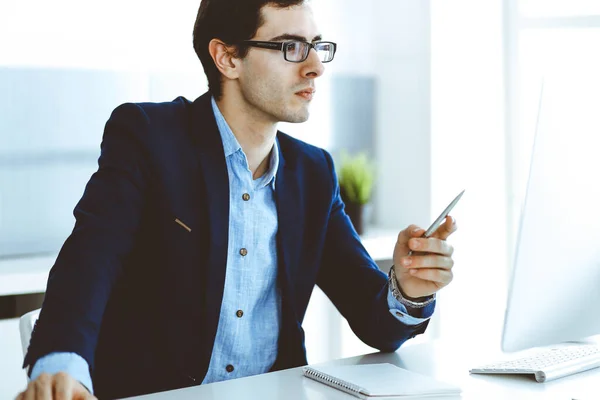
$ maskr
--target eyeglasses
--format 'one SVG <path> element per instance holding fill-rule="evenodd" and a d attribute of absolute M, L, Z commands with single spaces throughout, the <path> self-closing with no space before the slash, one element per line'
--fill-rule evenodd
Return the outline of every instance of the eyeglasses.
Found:
<path fill-rule="evenodd" d="M 268 41 L 254 41 L 248 40 L 243 42 L 245 44 L 249 46 L 266 49 L 279 50 L 284 53 L 284 59 L 289 62 L 298 63 L 304 62 L 308 57 L 310 49 L 314 49 L 322 63 L 326 63 L 333 60 L 337 47 L 336 43 L 323 41 L 313 42 L 313 43 L 301 41 L 272 42 Z"/>

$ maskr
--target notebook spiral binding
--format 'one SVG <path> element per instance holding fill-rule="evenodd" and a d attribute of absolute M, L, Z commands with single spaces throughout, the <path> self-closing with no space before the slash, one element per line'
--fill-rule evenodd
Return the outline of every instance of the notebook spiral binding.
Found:
<path fill-rule="evenodd" d="M 334 378 L 329 375 L 320 372 L 313 369 L 309 367 L 304 367 L 304 374 L 309 377 L 313 379 L 321 382 L 327 385 L 338 389 L 353 395 L 361 394 L 365 390 L 359 386 L 346 382 L 346 381 Z"/>

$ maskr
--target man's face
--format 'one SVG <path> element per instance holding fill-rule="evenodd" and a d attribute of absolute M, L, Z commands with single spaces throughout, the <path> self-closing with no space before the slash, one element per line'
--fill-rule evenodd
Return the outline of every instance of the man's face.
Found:
<path fill-rule="evenodd" d="M 308 58 L 299 64 L 286 61 L 282 51 L 257 48 L 251 48 L 242 62 L 242 67 L 239 79 L 242 97 L 253 112 L 257 112 L 257 117 L 266 119 L 272 122 L 284 121 L 297 123 L 307 121 L 309 114 L 309 104 L 313 96 L 316 78 L 322 75 L 324 68 L 313 48 L 310 50 Z M 266 6 L 262 8 L 264 23 L 258 30 L 253 40 L 260 41 L 277 41 L 300 40 L 310 42 L 321 39 L 311 9 L 307 4 L 282 9 Z"/>

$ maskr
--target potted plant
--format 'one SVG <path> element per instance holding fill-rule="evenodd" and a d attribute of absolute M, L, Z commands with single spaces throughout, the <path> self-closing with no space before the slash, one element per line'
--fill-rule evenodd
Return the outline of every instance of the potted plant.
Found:
<path fill-rule="evenodd" d="M 358 234 L 362 234 L 364 230 L 364 223 L 363 219 L 364 207 L 371 199 L 375 177 L 375 171 L 374 167 L 365 153 L 360 153 L 354 156 L 349 155 L 346 151 L 341 153 L 341 161 L 338 175 L 341 195 L 342 199 L 345 204 L 345 209 L 346 213 L 350 218 Z"/>

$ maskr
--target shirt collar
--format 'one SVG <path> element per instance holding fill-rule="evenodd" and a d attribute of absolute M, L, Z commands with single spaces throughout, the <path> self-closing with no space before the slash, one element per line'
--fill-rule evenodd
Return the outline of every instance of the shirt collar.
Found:
<path fill-rule="evenodd" d="M 243 154 L 245 159 L 247 159 L 240 144 L 229 126 L 215 101 L 214 97 L 211 97 L 211 103 L 218 129 L 222 139 L 225 157 L 227 158 L 239 151 Z M 269 168 L 263 176 L 259 179 L 258 186 L 262 187 L 270 184 L 274 191 L 275 188 L 276 174 L 279 164 L 279 155 L 278 142 L 276 138 L 273 148 L 270 153 L 269 160 Z"/>

